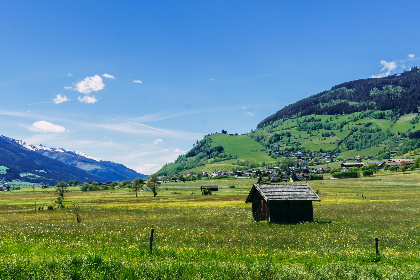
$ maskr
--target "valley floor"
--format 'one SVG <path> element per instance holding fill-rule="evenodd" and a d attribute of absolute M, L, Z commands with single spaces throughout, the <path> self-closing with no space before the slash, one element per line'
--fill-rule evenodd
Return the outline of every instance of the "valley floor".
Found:
<path fill-rule="evenodd" d="M 412 172 L 407 174 L 380 172 L 369 178 L 338 180 L 328 180 L 309 182 L 314 190 L 319 190 L 322 202 L 314 202 L 314 214 L 315 222 L 298 224 L 272 224 L 264 222 L 257 223 L 252 221 L 251 205 L 245 203 L 245 199 L 255 179 L 206 180 L 188 183 L 170 183 L 162 185 L 157 197 L 146 191 L 140 192 L 138 197 L 126 189 L 95 192 L 81 192 L 76 188 L 65 194 L 65 210 L 47 210 L 47 206 L 54 203 L 56 196 L 52 189 L 24 188 L 18 191 L 0 193 L 0 279 L 420 279 L 420 173 Z M 204 197 L 199 190 L 201 185 L 218 185 L 220 191 Z M 80 207 L 81 223 L 77 223 L 72 204 Z M 149 237 L 152 227 L 154 231 L 153 251 L 149 252 Z M 375 254 L 374 237 L 379 237 L 379 255 Z"/>

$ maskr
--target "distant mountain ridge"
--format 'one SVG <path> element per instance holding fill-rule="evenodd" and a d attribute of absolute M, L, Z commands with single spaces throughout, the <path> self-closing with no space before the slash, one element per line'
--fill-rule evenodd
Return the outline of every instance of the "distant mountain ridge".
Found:
<path fill-rule="evenodd" d="M 4 136 L 0 136 L 0 166 L 1 170 L 0 175 L 0 180 L 5 181 L 19 180 L 29 182 L 53 185 L 60 181 L 78 180 L 80 182 L 88 182 L 93 181 L 102 182 L 107 179 L 93 175 L 85 171 L 68 165 L 59 161 L 47 157 L 34 151 L 28 149 L 21 145 L 15 140 Z"/>
<path fill-rule="evenodd" d="M 0 177 L 7 180 L 16 179 L 20 179 L 26 181 L 50 184 L 54 184 L 59 181 L 78 180 L 79 182 L 90 181 L 104 182 L 111 181 L 132 180 L 139 177 L 144 178 L 148 175 L 141 174 L 120 164 L 91 157 L 79 152 L 71 151 L 61 148 L 51 148 L 41 145 L 37 146 L 28 144 L 20 140 L 16 140 L 5 136 L 0 136 L 0 166 L 3 166 L 3 174 L 0 173 Z"/>

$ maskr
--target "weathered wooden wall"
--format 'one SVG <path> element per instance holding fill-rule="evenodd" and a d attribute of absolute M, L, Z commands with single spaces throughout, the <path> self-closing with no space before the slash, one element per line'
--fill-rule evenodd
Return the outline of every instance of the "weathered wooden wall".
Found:
<path fill-rule="evenodd" d="M 267 204 L 263 198 L 259 193 L 256 193 L 253 198 L 252 203 L 252 207 L 253 217 L 254 221 L 260 221 L 269 220 L 269 209 Z"/>
<path fill-rule="evenodd" d="M 313 221 L 313 212 L 312 201 L 270 201 L 269 206 L 269 222 L 288 223 L 292 223 L 309 221 L 309 222 Z"/>

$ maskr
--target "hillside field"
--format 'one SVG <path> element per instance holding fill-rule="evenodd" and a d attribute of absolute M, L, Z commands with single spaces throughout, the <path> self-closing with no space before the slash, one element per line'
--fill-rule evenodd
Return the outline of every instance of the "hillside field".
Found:
<path fill-rule="evenodd" d="M 321 202 L 314 202 L 314 222 L 297 224 L 271 224 L 264 222 L 257 223 L 252 221 L 251 205 L 243 203 L 255 179 L 244 179 L 205 180 L 187 183 L 168 183 L 162 185 L 157 198 L 149 191 L 141 191 L 138 198 L 127 189 L 82 193 L 76 188 L 65 194 L 66 209 L 60 210 L 46 210 L 47 205 L 54 204 L 56 196 L 52 189 L 24 188 L 18 191 L 0 192 L 0 279 L 420 279 L 420 172 L 414 171 L 406 174 L 400 173 L 380 172 L 369 178 L 313 181 L 309 185 L 320 192 Z M 201 185 L 219 185 L 220 191 L 204 197 L 199 190 Z M 77 223 L 71 204 L 75 203 L 80 207 L 81 223 Z M 149 236 L 151 228 L 155 229 L 153 251 L 149 253 Z M 379 237 L 380 256 L 374 254 L 374 237 Z M 34 210 L 42 205 L 45 210 Z"/>

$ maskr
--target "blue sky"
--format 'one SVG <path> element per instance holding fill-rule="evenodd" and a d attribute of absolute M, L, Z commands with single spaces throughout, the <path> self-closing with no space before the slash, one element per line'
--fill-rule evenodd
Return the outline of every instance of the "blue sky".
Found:
<path fill-rule="evenodd" d="M 255 128 L 260 121 L 287 105 L 346 81 L 371 77 L 378 77 L 401 72 L 419 64 L 416 56 L 420 45 L 418 13 L 420 6 L 418 1 L 109 1 L 1 1 L 0 6 L 0 134 L 25 141 L 31 144 L 59 147 L 82 152 L 94 157 L 121 163 L 142 173 L 150 174 L 189 149 L 206 134 L 226 130 L 230 133 L 245 133 Z"/>

